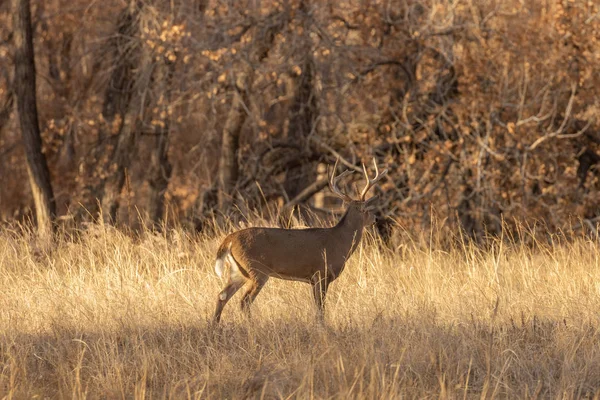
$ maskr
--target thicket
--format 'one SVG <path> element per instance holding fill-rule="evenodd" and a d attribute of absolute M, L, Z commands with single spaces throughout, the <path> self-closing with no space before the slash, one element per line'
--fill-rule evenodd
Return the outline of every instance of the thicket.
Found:
<path fill-rule="evenodd" d="M 172 218 L 198 225 L 215 210 L 229 216 L 269 205 L 329 208 L 317 194 L 325 187 L 323 164 L 332 164 L 338 156 L 349 169 L 375 158 L 391 170 L 380 186 L 380 231 L 386 232 L 386 224 L 396 222 L 410 229 L 427 229 L 433 219 L 444 221 L 446 229 L 460 228 L 474 237 L 499 232 L 504 221 L 543 221 L 546 229 L 581 228 L 594 230 L 600 214 L 598 206 L 599 117 L 600 6 L 594 1 L 541 0 L 373 1 L 177 1 L 147 0 L 127 1 L 35 0 L 31 3 L 37 73 L 37 100 L 44 152 L 48 160 L 59 218 L 74 218 L 77 223 L 100 216 L 107 221 L 134 226 L 141 216 L 158 223 Z M 0 3 L 0 218 L 5 221 L 31 218 L 33 208 L 14 102 L 14 37 L 10 3 Z"/>

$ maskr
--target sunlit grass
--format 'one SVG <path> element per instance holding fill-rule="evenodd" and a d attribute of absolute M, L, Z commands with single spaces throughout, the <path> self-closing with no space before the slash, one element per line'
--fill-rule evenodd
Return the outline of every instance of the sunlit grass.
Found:
<path fill-rule="evenodd" d="M 178 229 L 159 234 L 147 231 L 135 237 L 106 226 L 93 226 L 80 234 L 60 240 L 51 252 L 39 253 L 28 233 L 0 232 L 0 395 L 17 398 L 45 397 L 134 398 L 239 398 L 245 396 L 253 398 L 316 398 L 479 397 L 594 397 L 600 388 L 600 266 L 597 243 L 583 237 L 561 245 L 536 243 L 531 247 L 497 239 L 484 249 L 458 241 L 452 246 L 424 245 L 407 241 L 391 251 L 369 235 L 328 294 L 325 326 L 317 322 L 308 285 L 271 279 L 254 304 L 251 322 L 239 311 L 239 294 L 226 306 L 220 328 L 209 324 L 221 283 L 212 270 L 215 251 L 225 232 L 208 237 L 190 235 Z"/>

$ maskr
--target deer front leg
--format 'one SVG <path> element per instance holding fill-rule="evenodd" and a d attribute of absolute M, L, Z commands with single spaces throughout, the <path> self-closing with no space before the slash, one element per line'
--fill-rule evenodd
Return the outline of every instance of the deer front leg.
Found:
<path fill-rule="evenodd" d="M 324 317 L 324 312 L 325 300 L 329 284 L 332 282 L 328 277 L 321 277 L 321 273 L 317 273 L 311 281 L 314 300 L 317 307 L 318 317 L 322 321 Z"/>

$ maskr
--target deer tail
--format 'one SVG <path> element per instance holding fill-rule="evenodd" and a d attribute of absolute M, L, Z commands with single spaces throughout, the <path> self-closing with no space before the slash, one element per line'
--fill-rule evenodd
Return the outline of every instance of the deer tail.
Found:
<path fill-rule="evenodd" d="M 230 253 L 232 242 L 223 242 L 219 248 L 217 252 L 216 260 L 215 265 L 215 271 L 218 276 L 222 278 L 225 274 L 225 262 L 227 257 Z"/>

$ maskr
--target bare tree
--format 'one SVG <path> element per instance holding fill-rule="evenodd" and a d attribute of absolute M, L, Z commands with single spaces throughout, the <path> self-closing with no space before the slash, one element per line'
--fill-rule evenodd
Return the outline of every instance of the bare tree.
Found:
<path fill-rule="evenodd" d="M 247 116 L 246 107 L 248 100 L 247 92 L 250 79 L 246 72 L 240 72 L 236 78 L 236 82 L 232 91 L 232 104 L 225 125 L 223 129 L 221 154 L 219 162 L 219 184 L 220 188 L 218 196 L 219 207 L 223 210 L 229 208 L 232 191 L 238 178 L 238 169 L 237 154 L 239 146 L 239 140 L 240 132 Z"/>
<path fill-rule="evenodd" d="M 120 195 L 126 179 L 126 171 L 130 162 L 130 157 L 135 141 L 137 117 L 134 107 L 135 88 L 139 81 L 139 75 L 143 68 L 138 65 L 140 61 L 137 39 L 138 26 L 141 6 L 137 1 L 133 1 L 122 11 L 117 28 L 118 33 L 113 42 L 113 55 L 117 64 L 112 73 L 105 95 L 103 114 L 109 129 L 113 129 L 117 123 L 117 134 L 108 133 L 105 137 L 101 136 L 99 142 L 107 158 L 106 175 L 97 193 L 97 198 L 101 199 L 101 208 L 104 221 L 108 223 L 115 223 L 120 203 Z"/>
<path fill-rule="evenodd" d="M 172 81 L 175 67 L 175 63 L 169 60 L 165 56 L 162 63 L 156 69 L 156 86 L 163 100 L 160 105 L 160 119 L 155 126 L 155 146 L 152 152 L 151 157 L 149 184 L 150 188 L 148 207 L 148 214 L 150 219 L 154 224 L 158 224 L 163 220 L 165 211 L 165 194 L 167 190 L 172 171 L 172 166 L 168 158 L 169 144 L 169 137 L 171 125 L 170 110 L 171 103 Z"/>
<path fill-rule="evenodd" d="M 29 0 L 12 0 L 13 9 L 15 53 L 15 89 L 17 96 L 17 104 L 24 148 L 27 159 L 27 168 L 36 211 L 36 217 L 39 236 L 44 239 L 51 235 L 53 220 L 55 216 L 56 209 L 49 171 L 45 156 L 42 150 L 42 144 L 38 119 L 36 92 L 35 64 L 33 46 L 33 32 L 32 28 L 30 4 Z"/>
<path fill-rule="evenodd" d="M 310 37 L 311 21 L 310 22 L 311 2 L 303 0 L 299 3 L 298 10 L 299 25 L 303 28 L 303 33 L 298 39 L 299 45 L 296 51 L 301 57 L 296 68 L 294 83 L 295 91 L 289 111 L 288 120 L 289 120 L 288 139 L 291 143 L 301 144 L 306 148 L 306 142 L 316 123 L 318 115 L 318 107 L 316 94 L 314 90 L 315 66 L 312 54 L 313 43 Z M 304 163 L 299 163 L 296 168 L 288 168 L 284 185 L 287 196 L 293 198 L 299 195 L 311 182 L 315 182 L 316 175 L 315 166 Z"/>

